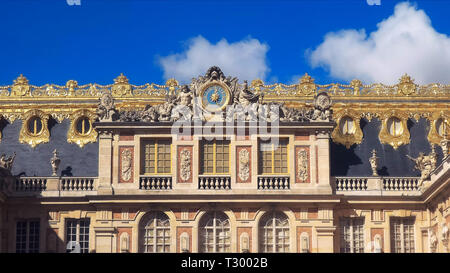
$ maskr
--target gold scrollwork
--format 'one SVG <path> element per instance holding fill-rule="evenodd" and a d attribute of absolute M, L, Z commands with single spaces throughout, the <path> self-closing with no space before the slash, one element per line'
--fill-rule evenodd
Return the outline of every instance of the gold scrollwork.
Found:
<path fill-rule="evenodd" d="M 310 95 L 316 92 L 316 86 L 314 82 L 314 79 L 306 73 L 299 79 L 299 81 L 298 90 L 300 94 L 306 95 Z"/>
<path fill-rule="evenodd" d="M 167 86 L 169 90 L 169 94 L 171 95 L 175 94 L 175 90 L 178 85 L 179 87 L 179 84 L 177 80 L 173 78 L 166 80 L 165 86 Z"/>
<path fill-rule="evenodd" d="M 407 95 L 407 96 L 412 94 L 416 92 L 416 85 L 410 76 L 409 76 L 405 73 L 400 79 L 399 84 L 397 84 L 398 92 L 400 94 Z"/>
<path fill-rule="evenodd" d="M 12 92 L 13 96 L 24 96 L 28 94 L 30 90 L 30 86 L 28 82 L 28 79 L 21 74 L 20 75 L 17 79 L 13 81 Z"/>
<path fill-rule="evenodd" d="M 440 145 L 440 143 L 443 139 L 444 134 L 447 133 L 448 136 L 449 121 L 449 117 L 448 113 L 444 113 L 443 111 L 439 112 L 434 112 L 430 118 L 429 117 L 430 124 L 430 128 L 429 133 L 427 137 L 430 144 L 435 144 Z M 442 129 L 442 133 L 440 134 L 438 130 Z"/>
<path fill-rule="evenodd" d="M 382 113 L 380 116 L 382 119 L 382 125 L 381 129 L 379 133 L 379 139 L 382 144 L 389 144 L 395 149 L 402 145 L 410 144 L 410 135 L 409 131 L 407 127 L 407 121 L 409 117 L 409 114 L 405 112 L 394 110 L 390 110 Z M 392 128 L 388 128 L 390 124 Z"/>
<path fill-rule="evenodd" d="M 37 109 L 33 109 L 25 113 L 24 112 L 22 127 L 20 131 L 19 138 L 19 143 L 25 143 L 29 145 L 34 149 L 38 144 L 45 143 L 49 142 L 50 134 L 48 127 L 48 123 L 49 115 Z M 37 130 L 38 126 L 36 124 L 34 132 L 29 130 L 30 126 L 29 126 L 32 121 L 41 123 L 40 124 L 41 129 Z"/>
<path fill-rule="evenodd" d="M 82 148 L 87 144 L 96 142 L 98 134 L 92 125 L 95 120 L 96 116 L 93 112 L 83 109 L 72 113 L 69 118 L 71 122 L 69 130 L 67 136 L 67 142 L 76 144 Z M 80 122 L 81 132 L 77 128 L 78 123 Z"/>
<path fill-rule="evenodd" d="M 335 143 L 339 143 L 345 145 L 348 150 L 353 144 L 361 144 L 363 137 L 363 133 L 360 127 L 360 122 L 361 114 L 356 111 L 349 109 L 344 109 L 334 113 L 334 119 L 336 120 L 337 124 L 334 129 L 331 135 L 332 138 Z M 352 129 L 344 131 L 342 125 L 343 122 L 352 122 Z"/>
<path fill-rule="evenodd" d="M 127 77 L 122 74 L 124 73 L 122 73 L 113 81 L 115 82 L 111 88 L 113 96 L 120 96 L 118 97 L 126 96 L 130 96 L 131 94 L 131 86 L 128 81 Z"/>

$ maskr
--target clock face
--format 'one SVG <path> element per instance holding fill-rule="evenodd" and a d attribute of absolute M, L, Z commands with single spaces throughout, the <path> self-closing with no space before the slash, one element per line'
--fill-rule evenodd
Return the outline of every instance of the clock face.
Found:
<path fill-rule="evenodd" d="M 229 94 L 228 93 L 221 85 L 216 84 L 208 87 L 202 92 L 202 99 L 201 97 L 203 107 L 208 111 L 211 112 L 215 112 L 223 110 L 226 106 L 228 102 L 229 98 Z"/>

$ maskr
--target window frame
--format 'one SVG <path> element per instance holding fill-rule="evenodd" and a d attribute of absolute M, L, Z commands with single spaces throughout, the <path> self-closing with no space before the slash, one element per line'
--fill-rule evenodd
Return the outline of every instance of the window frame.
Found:
<path fill-rule="evenodd" d="M 74 218 L 68 218 L 66 219 L 65 220 L 65 245 L 67 246 L 68 243 L 74 240 L 69 240 L 69 236 L 74 236 L 72 235 L 74 234 L 69 231 L 69 223 L 75 223 L 75 242 L 79 243 L 80 245 L 80 253 L 89 253 L 90 249 L 90 241 L 91 223 L 90 218 L 82 218 L 78 219 Z M 83 234 L 81 234 L 82 228 L 80 224 L 82 221 L 86 223 L 87 222 L 87 233 L 83 232 Z M 80 239 L 81 235 L 88 236 L 87 237 L 87 241 L 85 240 L 81 241 Z M 86 230 L 86 226 L 83 226 L 83 231 L 85 231 Z M 86 243 L 86 247 L 83 246 L 82 243 Z"/>
<path fill-rule="evenodd" d="M 147 213 L 143 219 L 140 230 L 140 238 L 139 236 L 140 244 L 140 252 L 145 253 L 170 253 L 172 247 L 171 228 L 171 224 L 170 219 L 167 214 L 161 211 L 152 211 Z M 163 232 L 162 252 L 158 251 L 158 243 L 158 230 L 162 230 Z M 148 237 L 148 231 L 153 229 L 153 235 Z M 147 244 L 147 238 L 152 238 L 152 244 Z M 153 227 L 148 227 L 151 221 L 153 223 Z M 160 222 L 169 224 L 167 225 L 159 225 Z M 147 251 L 148 248 L 152 248 L 153 251 Z M 168 231 L 168 235 L 166 238 L 166 231 Z M 168 251 L 166 251 L 166 247 L 168 247 Z M 165 243 L 168 242 L 168 244 Z"/>
<path fill-rule="evenodd" d="M 200 154 L 201 156 L 200 161 L 201 175 L 229 175 L 231 171 L 231 141 L 226 139 L 222 140 L 218 140 L 214 139 L 214 140 L 207 141 L 209 140 L 202 140 L 200 143 Z M 228 149 L 228 167 L 227 165 L 228 171 L 226 172 L 217 172 L 217 142 L 227 143 Z M 213 145 L 213 172 L 206 172 L 204 163 L 205 161 L 205 155 L 204 151 L 205 147 L 205 143 L 212 143 Z M 225 158 L 221 161 L 225 162 Z M 222 168 L 224 168 L 223 165 Z"/>
<path fill-rule="evenodd" d="M 284 212 L 278 211 L 270 211 L 265 214 L 261 219 L 258 227 L 260 234 L 259 239 L 260 237 L 259 248 L 261 253 L 285 253 L 289 253 L 291 249 L 291 229 L 290 222 L 288 216 Z M 271 229 L 272 241 L 271 246 L 273 251 L 269 252 L 267 249 L 270 244 L 271 243 L 267 243 L 268 239 L 266 237 L 268 229 Z M 279 245 L 283 248 L 283 252 L 277 251 Z M 277 234 L 281 229 L 283 236 L 278 236 Z M 279 225 L 284 222 L 288 225 Z M 287 247 L 288 250 L 285 252 L 284 249 Z M 285 236 L 284 235 L 287 231 L 287 238 Z M 286 238 L 287 240 L 287 244 L 285 244 Z M 272 224 L 268 225 L 269 221 Z M 281 244 L 279 243 L 281 239 Z"/>
<path fill-rule="evenodd" d="M 172 154 L 173 146 L 172 139 L 170 138 L 143 138 L 145 139 L 141 139 L 141 156 L 140 154 L 141 160 L 141 174 L 144 175 L 171 175 L 173 170 L 173 157 L 172 159 L 173 152 Z M 167 141 L 171 144 L 169 144 L 170 154 L 170 171 L 168 172 L 158 172 L 158 142 L 162 142 L 160 141 Z M 146 145 L 150 143 L 148 142 L 154 142 L 154 157 L 155 157 L 153 161 L 154 163 L 154 172 L 146 172 L 146 150 Z"/>
<path fill-rule="evenodd" d="M 364 253 L 365 249 L 365 233 L 364 229 L 365 217 L 339 217 L 339 224 L 340 232 L 339 236 L 340 244 L 340 253 Z M 345 247 L 347 246 L 346 237 L 349 236 L 349 243 L 350 243 L 349 247 Z M 362 246 L 357 247 L 357 242 L 361 243 L 362 241 Z M 361 239 L 355 238 L 355 234 L 358 234 Z M 348 235 L 346 235 L 346 228 L 349 228 Z M 356 223 L 361 220 L 361 224 Z M 355 231 L 355 228 L 359 229 Z M 349 251 L 346 249 L 349 248 Z M 354 250 L 358 249 L 358 251 Z"/>
<path fill-rule="evenodd" d="M 290 172 L 290 155 L 289 151 L 290 147 L 290 143 L 289 138 L 280 138 L 279 144 L 282 140 L 286 142 L 286 167 L 287 171 L 285 172 L 275 172 L 275 152 L 274 145 L 272 142 L 271 158 L 272 172 L 268 173 L 269 172 L 264 172 L 264 158 L 263 160 L 264 155 L 263 153 L 268 151 L 262 151 L 261 148 L 261 144 L 263 144 L 263 141 L 261 140 L 258 141 L 258 174 L 261 175 L 288 175 Z"/>
<path fill-rule="evenodd" d="M 390 217 L 390 231 L 391 249 L 391 253 L 415 253 L 416 251 L 416 245 L 415 232 L 416 234 L 415 225 L 415 217 Z M 399 227 L 400 233 L 399 235 L 400 239 L 400 252 L 396 251 L 396 224 L 400 223 Z M 406 252 L 406 239 L 405 239 L 408 234 L 409 236 L 408 238 L 410 247 L 408 252 Z M 409 230 L 405 233 L 405 226 L 407 226 Z M 412 230 L 412 234 L 411 236 L 410 230 Z M 411 239 L 413 240 L 411 243 Z"/>
<path fill-rule="evenodd" d="M 41 223 L 40 219 L 34 218 L 30 219 L 18 219 L 16 222 L 15 235 L 15 252 L 18 253 L 40 253 L 41 239 L 40 241 L 41 227 Z M 25 234 L 21 234 L 21 238 L 22 238 L 26 239 L 22 242 L 21 240 L 21 245 L 25 245 L 25 249 L 18 248 L 19 244 L 18 237 L 19 233 L 18 232 L 18 224 L 20 223 L 25 223 Z M 29 224 L 33 223 L 37 223 L 38 230 L 37 228 L 37 233 L 38 234 L 34 233 L 34 238 L 35 238 L 34 242 L 30 239 L 31 233 L 31 225 Z M 31 244 L 33 243 L 38 245 L 35 248 L 31 249 Z"/>
<path fill-rule="evenodd" d="M 199 223 L 199 238 L 198 242 L 199 246 L 199 253 L 231 253 L 232 243 L 232 234 L 231 221 L 229 217 L 224 212 L 218 211 L 213 211 L 205 214 Z M 226 220 L 221 223 L 227 222 L 227 226 L 217 224 L 218 216 L 225 216 Z M 208 230 L 212 230 L 213 235 L 212 236 L 213 242 L 208 244 Z M 211 252 L 208 251 L 207 245 L 212 245 L 214 250 Z M 226 232 L 225 236 L 220 236 L 221 230 Z M 208 224 L 212 221 L 212 225 Z M 223 249 L 225 251 L 219 251 Z"/>

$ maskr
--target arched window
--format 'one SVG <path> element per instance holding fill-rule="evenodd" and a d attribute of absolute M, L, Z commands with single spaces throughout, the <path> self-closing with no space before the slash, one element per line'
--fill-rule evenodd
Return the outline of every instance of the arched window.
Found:
<path fill-rule="evenodd" d="M 259 230 L 260 236 L 260 252 L 289 252 L 290 247 L 289 228 L 289 222 L 287 217 L 284 213 L 280 212 L 270 212 L 265 214 L 260 222 L 260 226 Z"/>
<path fill-rule="evenodd" d="M 200 238 L 199 252 L 230 252 L 231 250 L 230 244 L 231 236 L 230 222 L 227 216 L 222 212 L 216 212 L 210 212 L 203 216 L 200 222 L 199 238 Z"/>
<path fill-rule="evenodd" d="M 149 212 L 141 221 L 141 226 L 140 233 L 141 237 L 140 241 L 141 247 L 141 252 L 150 253 L 155 253 L 170 252 L 170 221 L 167 215 L 161 212 Z"/>

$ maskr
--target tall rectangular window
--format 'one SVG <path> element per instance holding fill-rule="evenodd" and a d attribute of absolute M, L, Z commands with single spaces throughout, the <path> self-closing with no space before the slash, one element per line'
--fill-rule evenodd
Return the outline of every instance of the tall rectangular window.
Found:
<path fill-rule="evenodd" d="M 415 219 L 410 217 L 391 217 L 391 251 L 395 253 L 415 253 L 414 240 L 414 223 Z"/>
<path fill-rule="evenodd" d="M 16 253 L 38 253 L 40 244 L 40 224 L 39 220 L 22 220 L 17 222 L 16 229 Z"/>
<path fill-rule="evenodd" d="M 171 140 L 165 139 L 151 140 L 147 140 L 143 141 L 143 152 L 144 174 L 167 174 L 171 173 Z"/>
<path fill-rule="evenodd" d="M 201 145 L 201 156 L 202 154 L 201 162 L 201 166 L 202 174 L 229 174 L 229 159 L 230 161 L 229 146 L 230 142 L 227 140 L 216 140 L 214 141 L 203 141 Z"/>
<path fill-rule="evenodd" d="M 278 145 L 269 141 L 260 141 L 259 146 L 259 174 L 288 174 L 288 139 L 280 139 Z"/>
<path fill-rule="evenodd" d="M 353 217 L 340 217 L 340 253 L 364 253 L 364 218 L 360 217 L 357 218 Z"/>
<path fill-rule="evenodd" d="M 89 229 L 90 221 L 89 217 L 84 219 L 68 219 L 66 222 L 66 244 L 72 243 L 72 249 L 76 249 L 79 245 L 80 249 L 80 253 L 89 253 Z"/>

